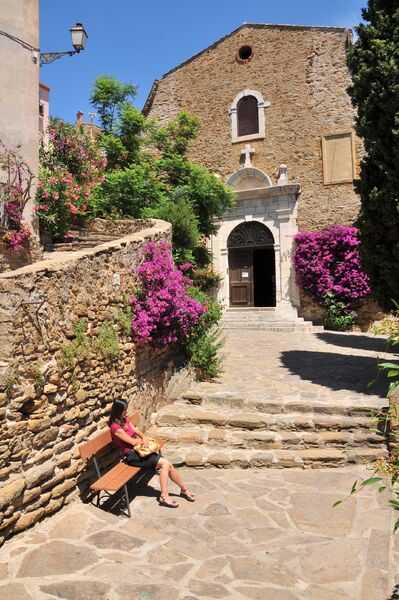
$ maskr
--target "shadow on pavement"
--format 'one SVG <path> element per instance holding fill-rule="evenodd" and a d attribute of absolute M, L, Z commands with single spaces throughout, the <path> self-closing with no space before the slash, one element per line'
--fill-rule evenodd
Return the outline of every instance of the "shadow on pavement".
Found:
<path fill-rule="evenodd" d="M 396 585 L 392 592 L 392 594 L 389 598 L 388 600 L 399 600 L 399 585 Z"/>
<path fill-rule="evenodd" d="M 134 478 L 127 484 L 130 503 L 130 507 L 133 515 L 134 511 L 134 506 L 133 501 L 138 497 L 151 497 L 158 498 L 160 491 L 149 485 L 149 481 L 156 475 L 153 471 L 143 471 L 138 478 Z M 91 503 L 100 510 L 119 516 L 127 516 L 127 508 L 123 488 L 117 492 L 111 494 L 107 496 L 106 493 L 102 493 L 98 507 L 95 501 Z"/>
<path fill-rule="evenodd" d="M 388 387 L 388 382 L 386 376 L 378 371 L 377 359 L 373 357 L 347 355 L 323 352 L 294 350 L 296 351 L 283 351 L 280 356 L 283 364 L 293 374 L 298 375 L 301 379 L 336 390 L 346 390 L 367 395 L 375 395 L 385 398 Z M 369 381 L 374 380 L 378 375 L 378 379 L 372 387 L 366 387 Z"/>
<path fill-rule="evenodd" d="M 363 335 L 354 335 L 342 333 L 324 332 L 316 333 L 317 338 L 327 343 L 338 346 L 369 351 L 377 352 L 382 354 L 387 352 L 392 353 L 396 352 L 392 349 L 388 349 L 386 338 L 379 338 Z"/>

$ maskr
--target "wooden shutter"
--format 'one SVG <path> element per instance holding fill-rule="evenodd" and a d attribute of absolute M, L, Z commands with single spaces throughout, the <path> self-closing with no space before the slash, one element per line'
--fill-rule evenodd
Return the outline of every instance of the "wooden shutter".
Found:
<path fill-rule="evenodd" d="M 238 103 L 237 109 L 238 127 L 238 136 L 244 136 L 259 133 L 258 102 L 254 96 L 244 96 Z"/>

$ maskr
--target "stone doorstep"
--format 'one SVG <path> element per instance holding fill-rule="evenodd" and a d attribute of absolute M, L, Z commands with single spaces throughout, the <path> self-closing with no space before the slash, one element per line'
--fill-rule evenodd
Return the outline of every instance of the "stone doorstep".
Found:
<path fill-rule="evenodd" d="M 186 446 L 168 452 L 168 458 L 175 466 L 200 467 L 210 467 L 229 468 L 236 467 L 247 468 L 256 467 L 281 468 L 300 467 L 304 468 L 335 467 L 340 467 L 350 463 L 365 464 L 372 462 L 385 455 L 386 451 L 379 449 L 374 450 L 362 449 L 347 451 L 331 448 L 326 449 L 288 450 L 272 450 L 268 451 L 248 450 L 227 450 L 216 452 L 211 449 L 202 452 L 195 447 Z"/>

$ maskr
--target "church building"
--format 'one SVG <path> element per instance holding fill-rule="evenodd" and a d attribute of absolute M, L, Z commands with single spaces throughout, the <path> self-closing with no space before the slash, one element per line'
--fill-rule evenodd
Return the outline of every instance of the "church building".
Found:
<path fill-rule="evenodd" d="M 354 134 L 354 110 L 347 92 L 351 78 L 346 63 L 346 49 L 351 43 L 351 31 L 343 28 L 278 25 L 245 24 L 167 73 L 154 83 L 142 112 L 164 124 L 183 110 L 199 116 L 201 124 L 198 138 L 190 145 L 189 159 L 205 166 L 235 189 L 236 206 L 226 213 L 218 224 L 218 233 L 209 240 L 215 268 L 224 277 L 218 298 L 228 307 L 261 307 L 300 308 L 301 300 L 291 262 L 295 233 L 305 230 L 316 230 L 335 224 L 352 224 L 357 215 L 360 203 L 352 185 L 358 170 L 361 144 Z"/>

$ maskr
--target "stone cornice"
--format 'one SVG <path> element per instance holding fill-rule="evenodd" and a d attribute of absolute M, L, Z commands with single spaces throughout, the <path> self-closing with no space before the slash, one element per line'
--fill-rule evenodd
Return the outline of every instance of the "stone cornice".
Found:
<path fill-rule="evenodd" d="M 268 198 L 278 196 L 283 196 L 294 195 L 296 198 L 300 193 L 300 184 L 290 184 L 283 186 L 275 186 L 267 188 L 258 188 L 247 190 L 240 190 L 235 192 L 237 201 L 244 200 L 253 199 Z"/>

